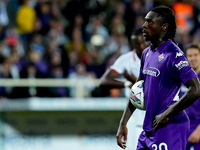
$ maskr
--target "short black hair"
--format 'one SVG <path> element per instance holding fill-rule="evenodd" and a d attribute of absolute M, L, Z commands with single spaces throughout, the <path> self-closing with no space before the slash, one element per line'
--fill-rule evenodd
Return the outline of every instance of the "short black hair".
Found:
<path fill-rule="evenodd" d="M 158 13 L 163 19 L 164 23 L 168 23 L 169 27 L 168 25 L 168 30 L 166 34 L 163 38 L 164 41 L 165 39 L 165 41 L 169 39 L 172 39 L 174 41 L 175 36 L 176 32 L 176 28 L 177 28 L 175 15 L 173 10 L 169 7 L 168 7 L 161 5 L 162 6 L 158 6 L 152 9 L 151 11 Z"/>
<path fill-rule="evenodd" d="M 189 44 L 186 46 L 185 53 L 188 49 L 193 48 L 198 49 L 200 53 L 200 47 L 196 44 L 190 43 L 192 44 Z"/>
<path fill-rule="evenodd" d="M 135 36 L 142 34 L 143 33 L 142 30 L 144 29 L 141 28 L 137 28 L 139 29 L 133 30 L 131 35 L 137 35 Z"/>
<path fill-rule="evenodd" d="M 135 37 L 141 35 L 142 35 L 143 31 L 142 33 L 142 28 L 137 28 L 139 29 L 133 29 L 130 35 L 129 37 L 128 35 L 128 40 L 130 44 L 131 44 L 131 42 L 134 35 Z"/>
<path fill-rule="evenodd" d="M 138 29 L 133 30 L 130 36 L 130 40 L 132 40 L 132 37 L 135 36 L 135 37 L 141 35 L 142 35 L 143 31 L 142 33 L 142 28 L 138 28 Z"/>

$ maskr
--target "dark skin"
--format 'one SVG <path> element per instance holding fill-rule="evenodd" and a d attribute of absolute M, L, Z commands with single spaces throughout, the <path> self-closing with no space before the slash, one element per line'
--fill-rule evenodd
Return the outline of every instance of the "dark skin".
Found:
<path fill-rule="evenodd" d="M 113 70 L 109 69 L 108 68 L 102 77 L 101 77 L 100 81 L 100 85 L 102 88 L 105 87 L 110 89 L 114 88 L 118 88 L 119 89 L 124 88 L 124 82 L 115 79 L 120 75 L 118 73 Z M 143 51 L 148 45 L 149 44 L 145 41 L 143 36 L 142 33 L 139 35 L 135 35 L 131 37 L 131 44 L 134 48 L 135 47 L 137 55 L 138 55 L 140 58 Z M 134 83 L 135 83 L 137 79 L 133 74 L 129 74 L 126 70 L 123 74 L 123 75 L 128 81 L 132 82 L 132 85 L 130 85 L 130 89 Z"/>
<path fill-rule="evenodd" d="M 200 86 L 199 82 L 197 78 L 192 78 L 185 84 L 188 89 L 189 89 L 181 98 L 178 102 L 174 104 L 169 107 L 162 113 L 156 116 L 155 117 L 153 121 L 153 126 L 154 132 L 160 128 L 164 127 L 167 125 L 169 118 L 177 114 L 185 109 L 194 103 L 200 96 Z M 153 49 L 155 49 L 159 46 L 163 44 L 165 41 L 160 40 L 161 37 L 162 39 L 167 32 L 168 24 L 163 22 L 162 17 L 161 17 L 156 13 L 151 11 L 145 16 L 145 21 L 143 25 L 144 36 L 146 40 L 150 41 L 152 45 L 151 45 Z M 125 150 L 126 146 L 126 142 L 128 130 L 127 131 L 126 125 L 130 117 L 135 110 L 136 109 L 129 101 L 121 119 L 118 130 L 116 136 L 118 145 Z M 139 77 L 138 81 L 144 79 L 140 78 Z"/>

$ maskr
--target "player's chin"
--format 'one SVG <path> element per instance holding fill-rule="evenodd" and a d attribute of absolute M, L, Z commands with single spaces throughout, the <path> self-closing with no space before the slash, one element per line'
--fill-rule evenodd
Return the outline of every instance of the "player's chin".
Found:
<path fill-rule="evenodd" d="M 190 63 L 190 64 L 193 69 L 197 69 L 198 68 L 198 64 L 196 63 Z"/>
<path fill-rule="evenodd" d="M 146 41 L 150 41 L 149 37 L 145 35 L 144 36 L 144 40 Z"/>

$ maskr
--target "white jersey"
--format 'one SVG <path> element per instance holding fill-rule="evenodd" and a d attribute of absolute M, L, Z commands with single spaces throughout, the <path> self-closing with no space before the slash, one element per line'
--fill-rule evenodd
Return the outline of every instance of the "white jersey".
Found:
<path fill-rule="evenodd" d="M 127 53 L 120 56 L 110 68 L 119 74 L 123 74 L 126 70 L 129 74 L 133 74 L 137 79 L 139 77 L 140 63 L 140 59 L 137 55 L 135 50 L 132 51 Z M 144 117 L 145 115 L 145 111 L 139 110 L 137 108 L 129 120 L 127 124 L 128 132 L 127 142 L 126 146 L 127 146 L 126 150 L 135 150 L 137 145 L 137 143 L 139 136 L 143 129 L 142 129 Z M 125 92 L 126 97 L 128 97 L 130 93 L 130 89 L 128 88 L 125 90 L 126 94 Z M 127 93 L 128 90 L 128 95 Z"/>
<path fill-rule="evenodd" d="M 129 74 L 133 74 L 137 79 L 139 77 L 140 63 L 140 59 L 137 55 L 135 51 L 131 51 L 127 53 L 120 56 L 110 68 L 120 74 L 123 74 L 126 70 Z"/>

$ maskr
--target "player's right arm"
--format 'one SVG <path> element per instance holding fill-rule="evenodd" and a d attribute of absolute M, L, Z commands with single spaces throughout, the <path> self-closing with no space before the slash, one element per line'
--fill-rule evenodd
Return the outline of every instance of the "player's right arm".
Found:
<path fill-rule="evenodd" d="M 136 108 L 134 107 L 130 101 L 129 100 L 126 108 L 127 109 L 125 109 L 121 119 L 120 122 L 116 136 L 117 139 L 117 143 L 120 147 L 124 149 L 126 148 L 126 144 L 128 131 L 126 125 L 133 112 L 134 112 Z"/>
<path fill-rule="evenodd" d="M 125 87 L 125 83 L 116 79 L 120 74 L 117 72 L 109 68 L 109 69 L 106 70 L 106 71 L 100 79 L 100 87 L 104 88 L 103 87 L 111 89 L 112 88 L 116 88 L 120 89 Z"/>

